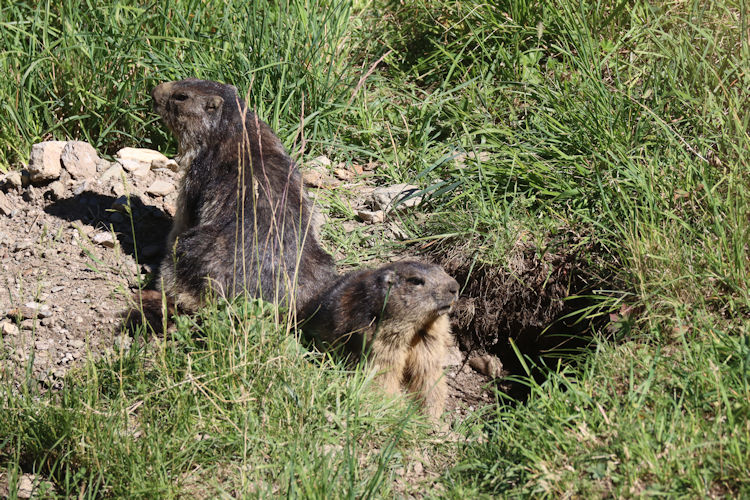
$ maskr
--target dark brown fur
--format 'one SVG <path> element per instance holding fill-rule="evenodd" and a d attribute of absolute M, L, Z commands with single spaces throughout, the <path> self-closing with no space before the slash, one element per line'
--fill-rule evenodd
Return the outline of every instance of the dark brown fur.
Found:
<path fill-rule="evenodd" d="M 194 79 L 159 84 L 152 92 L 153 107 L 178 139 L 178 162 L 183 172 L 173 227 L 167 239 L 167 254 L 160 267 L 163 290 L 183 310 L 191 311 L 198 307 L 209 290 L 232 297 L 243 292 L 272 302 L 289 304 L 298 309 L 316 294 L 320 286 L 335 274 L 333 260 L 322 248 L 311 230 L 311 207 L 302 185 L 300 173 L 278 138 L 269 127 L 250 111 L 234 86 Z"/>
<path fill-rule="evenodd" d="M 386 393 L 396 394 L 404 389 L 420 398 L 428 415 L 436 419 L 443 411 L 447 389 L 443 374 L 443 364 L 451 341 L 450 324 L 447 314 L 458 295 L 458 284 L 438 266 L 411 261 L 401 261 L 377 268 L 355 271 L 340 278 L 316 300 L 307 305 L 301 313 L 301 318 L 307 318 L 302 325 L 303 332 L 321 349 L 338 349 L 354 362 L 365 355 L 376 372 L 376 380 Z"/>

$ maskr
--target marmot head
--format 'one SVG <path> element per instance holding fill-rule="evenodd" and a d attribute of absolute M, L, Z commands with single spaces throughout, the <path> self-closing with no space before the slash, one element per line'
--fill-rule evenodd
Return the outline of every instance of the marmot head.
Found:
<path fill-rule="evenodd" d="M 383 317 L 396 316 L 413 318 L 415 322 L 425 324 L 432 322 L 440 316 L 448 313 L 458 297 L 459 286 L 456 280 L 444 272 L 440 266 L 413 261 L 401 261 L 384 266 L 377 270 L 376 276 L 378 289 L 382 291 L 384 300 Z"/>
<path fill-rule="evenodd" d="M 244 103 L 239 97 L 235 86 L 191 78 L 185 80 L 161 83 L 151 91 L 154 111 L 160 115 L 165 123 L 176 136 L 181 150 L 193 149 L 213 136 L 214 132 L 223 130 L 222 120 L 227 121 L 240 109 L 244 109 Z"/>

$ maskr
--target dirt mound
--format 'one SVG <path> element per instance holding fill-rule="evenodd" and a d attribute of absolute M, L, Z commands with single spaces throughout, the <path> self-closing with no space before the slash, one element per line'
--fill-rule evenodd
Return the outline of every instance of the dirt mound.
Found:
<path fill-rule="evenodd" d="M 485 354 L 495 355 L 499 358 L 506 373 L 524 373 L 518 358 L 510 343 L 511 339 L 521 353 L 537 360 L 541 357 L 559 358 L 563 353 L 575 350 L 586 344 L 591 332 L 591 323 L 581 320 L 580 310 L 591 304 L 590 299 L 583 297 L 602 284 L 603 280 L 591 265 L 591 256 L 595 254 L 594 249 L 580 244 L 570 235 L 548 246 L 556 250 L 541 251 L 530 243 L 518 242 L 509 255 L 506 266 L 500 267 L 477 262 L 471 251 L 464 246 L 447 246 L 431 251 L 431 258 L 443 266 L 462 286 L 461 296 L 453 314 L 454 332 L 461 350 L 470 358 Z"/>
<path fill-rule="evenodd" d="M 139 280 L 143 282 L 157 266 L 163 252 L 164 238 L 169 229 L 174 196 L 156 193 L 153 187 L 161 184 L 174 185 L 177 175 L 169 169 L 145 167 L 139 171 L 123 169 L 124 158 L 115 163 L 99 159 L 81 174 L 81 161 L 61 161 L 58 150 L 56 158 L 46 158 L 49 175 L 34 182 L 34 174 L 13 172 L 0 177 L 0 222 L 0 266 L 3 272 L 0 292 L 0 376 L 20 383 L 25 380 L 36 381 L 47 387 L 59 387 L 67 370 L 89 357 L 97 358 L 121 345 L 128 346 L 132 340 L 119 332 L 120 316 L 127 307 Z"/>

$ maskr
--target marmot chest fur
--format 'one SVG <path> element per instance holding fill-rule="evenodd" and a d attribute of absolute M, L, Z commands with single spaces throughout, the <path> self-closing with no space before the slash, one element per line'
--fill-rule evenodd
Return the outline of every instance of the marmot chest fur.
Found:
<path fill-rule="evenodd" d="M 153 107 L 178 140 L 178 159 L 183 175 L 180 185 L 173 227 L 167 239 L 167 255 L 160 266 L 164 290 L 182 307 L 189 310 L 198 306 L 209 288 L 231 296 L 242 292 L 274 302 L 284 302 L 293 296 L 297 309 L 311 299 L 325 281 L 335 274 L 333 260 L 322 248 L 311 230 L 311 207 L 303 187 L 300 174 L 289 155 L 270 127 L 249 110 L 234 86 L 195 79 L 158 84 L 152 91 Z"/>
<path fill-rule="evenodd" d="M 452 340 L 448 313 L 458 294 L 458 283 L 438 266 L 412 261 L 402 261 L 371 269 L 355 271 L 342 277 L 328 290 L 308 305 L 300 315 L 305 318 L 302 328 L 306 336 L 312 339 L 320 349 L 340 349 L 351 359 L 358 360 L 363 354 L 378 373 L 377 383 L 388 393 L 396 393 L 403 389 L 416 395 L 421 399 L 429 416 L 436 417 L 442 413 L 446 394 L 446 386 L 442 372 L 448 346 Z"/>

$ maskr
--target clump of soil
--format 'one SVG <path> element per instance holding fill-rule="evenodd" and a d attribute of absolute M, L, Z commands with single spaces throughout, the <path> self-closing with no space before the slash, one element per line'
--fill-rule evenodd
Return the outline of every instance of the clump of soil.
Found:
<path fill-rule="evenodd" d="M 570 236 L 565 240 L 549 246 L 558 250 L 541 252 L 532 243 L 518 242 L 510 253 L 505 267 L 493 266 L 476 261 L 470 250 L 460 245 L 433 251 L 432 256 L 463 288 L 452 317 L 454 330 L 459 346 L 469 359 L 485 354 L 498 356 L 506 374 L 524 374 L 524 369 L 511 345 L 511 339 L 522 355 L 528 356 L 535 362 L 543 358 L 558 358 L 587 344 L 592 325 L 582 319 L 578 311 L 591 304 L 589 299 L 583 297 L 602 284 L 602 280 L 589 262 L 589 258 L 597 253 L 592 248 L 582 246 Z"/>

